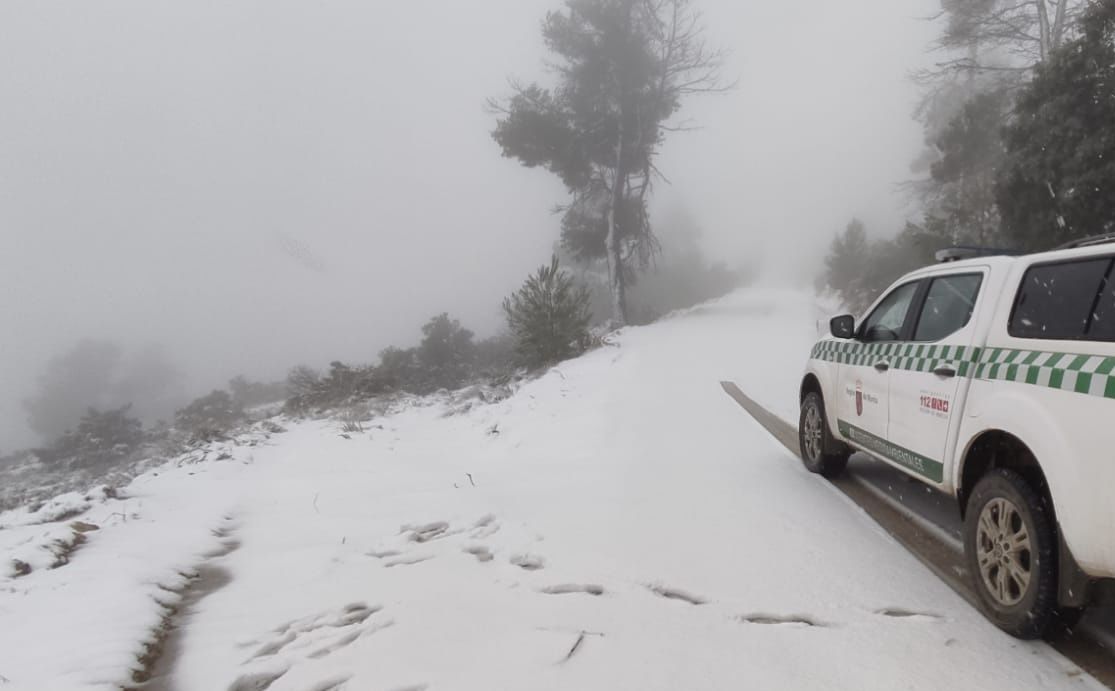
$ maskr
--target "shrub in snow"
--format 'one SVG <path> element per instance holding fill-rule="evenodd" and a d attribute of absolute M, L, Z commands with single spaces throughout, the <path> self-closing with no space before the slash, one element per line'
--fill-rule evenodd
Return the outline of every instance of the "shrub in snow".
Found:
<path fill-rule="evenodd" d="M 70 467 L 103 468 L 117 464 L 126 459 L 146 441 L 140 420 L 127 416 L 131 405 L 103 412 L 91 407 L 80 420 L 77 429 L 66 433 L 47 448 L 38 450 L 37 454 L 45 465 L 64 463 Z"/>
<path fill-rule="evenodd" d="M 286 398 L 287 382 L 267 383 L 252 381 L 243 376 L 237 376 L 230 380 L 228 384 L 229 391 L 235 404 L 242 409 L 249 408 L 282 401 Z"/>
<path fill-rule="evenodd" d="M 320 382 L 316 391 L 325 402 L 339 403 L 351 399 L 359 390 L 362 377 L 361 368 L 355 368 L 338 361 L 331 362 L 329 374 Z"/>
<path fill-rule="evenodd" d="M 307 366 L 301 365 L 290 370 L 287 376 L 286 383 L 287 400 L 284 407 L 287 412 L 298 415 L 302 415 L 307 413 L 308 402 L 313 393 L 320 383 L 321 377 L 317 371 Z"/>
<path fill-rule="evenodd" d="M 331 365 L 328 374 L 324 377 L 319 377 L 307 368 L 296 368 L 287 380 L 293 394 L 285 406 L 287 412 L 297 415 L 304 415 L 316 410 L 325 410 L 343 407 L 368 399 L 391 388 L 378 368 L 362 366 L 352 367 L 336 360 Z"/>
<path fill-rule="evenodd" d="M 385 349 L 380 353 L 380 363 L 376 369 L 379 377 L 387 389 L 395 391 L 405 391 L 414 389 L 414 384 L 421 378 L 421 367 L 419 363 L 417 349 L 413 348 L 405 349 L 392 346 Z"/>
<path fill-rule="evenodd" d="M 227 391 L 215 390 L 209 394 L 194 401 L 175 414 L 175 426 L 196 439 L 209 440 L 222 438 L 231 430 L 244 421 L 246 417 L 243 410 Z"/>
<path fill-rule="evenodd" d="M 442 313 L 429 321 L 422 329 L 423 339 L 419 346 L 411 348 L 388 347 L 381 352 L 379 365 L 372 366 L 351 366 L 339 361 L 331 363 L 329 371 L 323 376 L 305 366 L 292 369 L 287 378 L 288 399 L 284 407 L 289 414 L 298 415 L 348 408 L 388 394 L 405 393 L 424 395 L 443 389 L 458 389 L 475 376 L 477 348 L 471 331 L 462 327 L 459 322 Z"/>
<path fill-rule="evenodd" d="M 559 268 L 558 258 L 554 256 L 549 266 L 543 266 L 525 282 L 521 289 L 504 301 L 503 308 L 509 326 L 516 339 L 516 352 L 523 364 L 533 368 L 542 366 L 572 357 L 583 351 L 587 345 L 588 329 L 591 319 L 589 293 L 585 287 L 576 283 L 573 278 Z"/>
<path fill-rule="evenodd" d="M 366 407 L 358 406 L 351 406 L 343 411 L 340 417 L 341 425 L 341 431 L 345 433 L 364 433 L 364 428 L 363 423 L 367 422 L 371 416 L 370 412 Z"/>
<path fill-rule="evenodd" d="M 461 326 L 457 320 L 450 319 L 446 312 L 434 317 L 422 327 L 423 339 L 417 350 L 420 377 L 414 383 L 416 392 L 421 393 L 443 389 L 456 389 L 463 385 L 471 373 L 476 354 L 476 347 L 473 341 L 473 332 Z"/>
<path fill-rule="evenodd" d="M 513 373 L 516 367 L 516 338 L 508 331 L 501 333 L 478 342 L 476 346 L 475 371 L 481 377 L 491 379 L 502 379 Z"/>
<path fill-rule="evenodd" d="M 315 370 L 307 366 L 302 365 L 295 367 L 288 372 L 286 383 L 286 393 L 289 398 L 294 398 L 306 396 L 312 393 L 321 380 L 320 374 Z"/>

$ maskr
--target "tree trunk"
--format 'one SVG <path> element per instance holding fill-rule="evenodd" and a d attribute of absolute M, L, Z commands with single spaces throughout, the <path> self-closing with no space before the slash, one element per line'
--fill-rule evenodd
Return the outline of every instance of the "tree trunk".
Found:
<path fill-rule="evenodd" d="M 622 205 L 624 200 L 627 174 L 624 168 L 625 147 L 624 142 L 625 137 L 622 107 L 619 122 L 618 142 L 616 148 L 616 164 L 612 187 L 612 195 L 607 216 L 608 228 L 606 239 L 606 253 L 608 258 L 609 278 L 612 306 L 612 319 L 615 327 L 627 326 L 626 300 L 626 289 L 623 268 L 623 260 L 621 248 L 618 210 Z"/>
<path fill-rule="evenodd" d="M 1056 8 L 1054 24 L 1053 25 L 1051 40 L 1051 47 L 1055 50 L 1060 48 L 1063 43 L 1067 10 L 1068 0 L 1058 0 Z"/>
<path fill-rule="evenodd" d="M 1040 61 L 1045 62 L 1051 50 L 1051 27 L 1046 4 L 1046 0 L 1033 0 L 1036 6 L 1039 26 Z"/>
<path fill-rule="evenodd" d="M 618 73 L 619 66 L 614 65 L 612 70 L 617 70 L 613 75 L 615 90 L 617 127 L 616 158 L 607 221 L 606 252 L 608 259 L 613 326 L 617 328 L 627 326 L 626 294 L 620 227 L 621 209 L 627 193 L 628 173 L 626 166 L 627 153 L 626 148 L 626 118 L 627 114 L 626 83 L 624 76 Z M 625 13 L 624 41 L 630 29 L 634 0 L 626 0 L 624 9 Z"/>

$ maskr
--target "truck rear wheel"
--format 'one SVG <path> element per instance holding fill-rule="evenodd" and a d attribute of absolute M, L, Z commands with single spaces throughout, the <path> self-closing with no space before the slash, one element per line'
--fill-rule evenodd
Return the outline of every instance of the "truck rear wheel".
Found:
<path fill-rule="evenodd" d="M 799 422 L 799 443 L 802 460 L 807 469 L 828 478 L 837 477 L 846 467 L 851 451 L 832 436 L 825 413 L 823 399 L 819 393 L 812 392 L 807 394 L 802 404 Z"/>
<path fill-rule="evenodd" d="M 975 486 L 969 501 L 964 529 L 965 559 L 985 614 L 992 622 L 1011 635 L 1025 639 L 1037 638 L 1043 635 L 1057 615 L 1057 598 L 1055 558 L 1056 536 L 1048 511 L 1037 492 L 1018 473 L 1005 469 L 995 469 L 986 474 Z"/>

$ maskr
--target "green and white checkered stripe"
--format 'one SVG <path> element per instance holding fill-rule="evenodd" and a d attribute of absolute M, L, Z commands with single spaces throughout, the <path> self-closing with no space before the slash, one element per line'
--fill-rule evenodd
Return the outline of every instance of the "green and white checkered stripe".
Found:
<path fill-rule="evenodd" d="M 871 367 L 879 358 L 887 358 L 892 369 L 923 372 L 930 372 L 942 366 L 955 367 L 958 375 L 984 380 L 994 380 L 1039 386 L 1111 399 L 1115 399 L 1115 357 L 1011 349 L 898 343 L 866 344 L 826 340 L 815 344 L 811 358 L 842 364 Z"/>
<path fill-rule="evenodd" d="M 984 354 L 975 374 L 977 378 L 985 380 L 998 380 L 1039 386 L 1106 398 L 1115 399 L 1115 357 L 1096 356 L 1053 352 L 988 348 Z"/>
<path fill-rule="evenodd" d="M 871 366 L 881 358 L 887 358 L 892 369 L 897 369 L 922 372 L 930 372 L 939 367 L 947 365 L 956 367 L 959 376 L 971 376 L 980 361 L 982 349 L 977 347 L 898 343 L 884 343 L 866 344 L 832 341 L 821 341 L 813 347 L 812 358 L 843 364 L 859 366 Z"/>

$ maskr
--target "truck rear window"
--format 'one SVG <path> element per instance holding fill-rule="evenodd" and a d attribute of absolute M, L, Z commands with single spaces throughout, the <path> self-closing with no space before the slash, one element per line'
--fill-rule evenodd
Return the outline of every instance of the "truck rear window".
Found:
<path fill-rule="evenodd" d="M 1112 294 L 1111 277 L 1112 257 L 1105 257 L 1032 266 L 1026 273 L 1022 281 L 1008 328 L 1010 336 L 1021 338 L 1059 340 L 1115 340 L 1115 298 Z"/>

